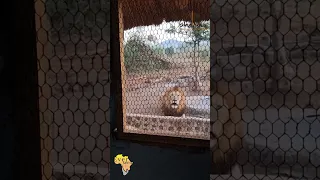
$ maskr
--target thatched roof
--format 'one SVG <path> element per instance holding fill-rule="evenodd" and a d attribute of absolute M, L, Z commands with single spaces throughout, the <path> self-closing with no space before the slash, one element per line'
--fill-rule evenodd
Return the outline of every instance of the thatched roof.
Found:
<path fill-rule="evenodd" d="M 138 26 L 156 25 L 160 24 L 165 20 L 166 22 L 183 20 L 186 21 L 191 21 L 191 15 L 192 9 L 194 12 L 195 21 L 202 21 L 209 20 L 210 13 L 209 12 L 209 8 L 210 0 L 118 0 L 122 5 L 123 18 L 124 24 L 124 30 L 126 30 Z"/>

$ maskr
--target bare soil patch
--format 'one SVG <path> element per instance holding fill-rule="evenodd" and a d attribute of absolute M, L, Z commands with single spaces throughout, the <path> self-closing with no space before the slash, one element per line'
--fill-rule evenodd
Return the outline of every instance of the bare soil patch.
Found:
<path fill-rule="evenodd" d="M 127 74 L 125 88 L 126 86 L 126 103 L 127 113 L 143 114 L 156 115 L 162 115 L 160 108 L 160 98 L 173 81 L 178 78 L 184 76 L 193 76 L 195 68 L 192 65 L 192 61 L 189 59 L 184 62 L 181 62 L 182 61 L 176 58 L 172 68 L 165 70 L 151 72 L 140 74 Z M 191 87 L 181 87 L 185 92 L 186 96 L 201 96 L 210 95 L 210 62 L 201 62 L 199 65 L 199 74 L 201 81 L 201 86 L 200 91 L 193 91 Z M 179 65 L 179 60 L 181 63 Z"/>

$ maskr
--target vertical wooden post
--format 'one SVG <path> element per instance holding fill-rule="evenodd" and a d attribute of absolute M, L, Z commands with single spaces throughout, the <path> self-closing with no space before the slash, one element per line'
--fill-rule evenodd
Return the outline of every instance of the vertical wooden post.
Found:
<path fill-rule="evenodd" d="M 13 8 L 15 15 L 11 16 L 6 13 L 0 14 L 7 16 L 2 19 L 3 26 L 1 42 L 9 48 L 3 48 L 0 50 L 5 51 L 1 53 L 5 62 L 1 74 L 2 78 L 1 91 L 1 101 L 5 107 L 1 107 L 1 122 L 12 121 L 2 128 L 3 132 L 8 134 L 6 138 L 7 142 L 14 141 L 14 162 L 5 162 L 5 159 L 1 159 L 4 165 L 1 170 L 7 171 L 5 167 L 10 167 L 9 173 L 13 175 L 13 178 L 6 177 L 6 174 L 1 173 L 1 179 L 29 179 L 37 180 L 41 179 L 40 148 L 39 135 L 40 133 L 38 111 L 38 103 L 37 99 L 38 95 L 37 78 L 37 60 L 35 56 L 36 52 L 35 39 L 36 35 L 35 30 L 35 9 L 33 0 L 16 0 L 6 6 L 2 7 Z M 7 144 L 2 142 L 3 155 L 6 155 L 5 150 L 10 149 L 13 144 Z M 11 158 L 11 154 L 8 154 L 8 158 Z M 6 27 L 10 27 L 9 31 Z M 10 137 L 15 133 L 14 137 Z"/>
<path fill-rule="evenodd" d="M 119 32 L 120 50 L 120 56 L 121 74 L 121 78 L 122 96 L 122 104 L 123 120 L 123 129 L 125 132 L 126 122 L 126 98 L 125 94 L 126 80 L 125 82 L 126 76 L 126 71 L 124 63 L 124 25 L 123 6 L 124 2 L 121 0 L 119 0 L 118 3 L 119 22 Z"/>

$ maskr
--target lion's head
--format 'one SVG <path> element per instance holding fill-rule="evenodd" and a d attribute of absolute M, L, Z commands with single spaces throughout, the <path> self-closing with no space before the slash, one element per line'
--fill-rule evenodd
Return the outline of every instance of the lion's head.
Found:
<path fill-rule="evenodd" d="M 185 95 L 181 88 L 177 87 L 174 87 L 167 90 L 162 97 L 162 112 L 163 112 L 165 116 L 175 116 L 179 117 L 183 115 L 185 113 L 186 105 L 186 100 Z"/>

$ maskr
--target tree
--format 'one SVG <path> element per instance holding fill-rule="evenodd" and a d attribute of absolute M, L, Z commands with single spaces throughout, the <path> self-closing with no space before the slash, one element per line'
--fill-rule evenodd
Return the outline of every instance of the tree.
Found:
<path fill-rule="evenodd" d="M 202 58 L 205 58 L 209 56 L 209 51 L 207 50 L 201 50 L 200 53 Z"/>
<path fill-rule="evenodd" d="M 163 55 L 163 48 L 157 47 L 155 47 L 154 50 L 157 55 Z"/>
<path fill-rule="evenodd" d="M 131 36 L 127 42 L 124 47 L 124 62 L 126 69 L 129 73 L 134 72 L 132 73 L 137 73 L 156 70 L 166 68 L 168 68 L 170 64 L 159 57 L 156 54 L 153 48 L 151 48 L 139 34 L 133 34 L 135 35 Z"/>
<path fill-rule="evenodd" d="M 194 90 L 198 91 L 200 88 L 199 66 L 199 60 L 200 56 L 196 57 L 196 53 L 197 51 L 199 55 L 199 46 L 200 42 L 204 41 L 208 41 L 210 38 L 210 26 L 209 22 L 207 22 L 201 21 L 203 22 L 199 22 L 191 24 L 192 23 L 181 24 L 180 23 L 178 27 L 171 25 L 169 29 L 166 30 L 167 33 L 178 34 L 180 34 L 188 37 L 192 39 L 190 40 L 184 41 L 188 44 L 189 44 L 193 45 L 193 63 L 195 68 L 194 77 L 195 75 L 195 80 L 194 84 L 195 84 Z"/>
<path fill-rule="evenodd" d="M 173 47 L 169 47 L 165 49 L 165 54 L 171 57 L 174 53 L 174 48 Z"/>
<path fill-rule="evenodd" d="M 148 35 L 147 40 L 148 38 L 148 41 L 155 43 L 157 39 L 158 38 L 153 35 Z"/>

